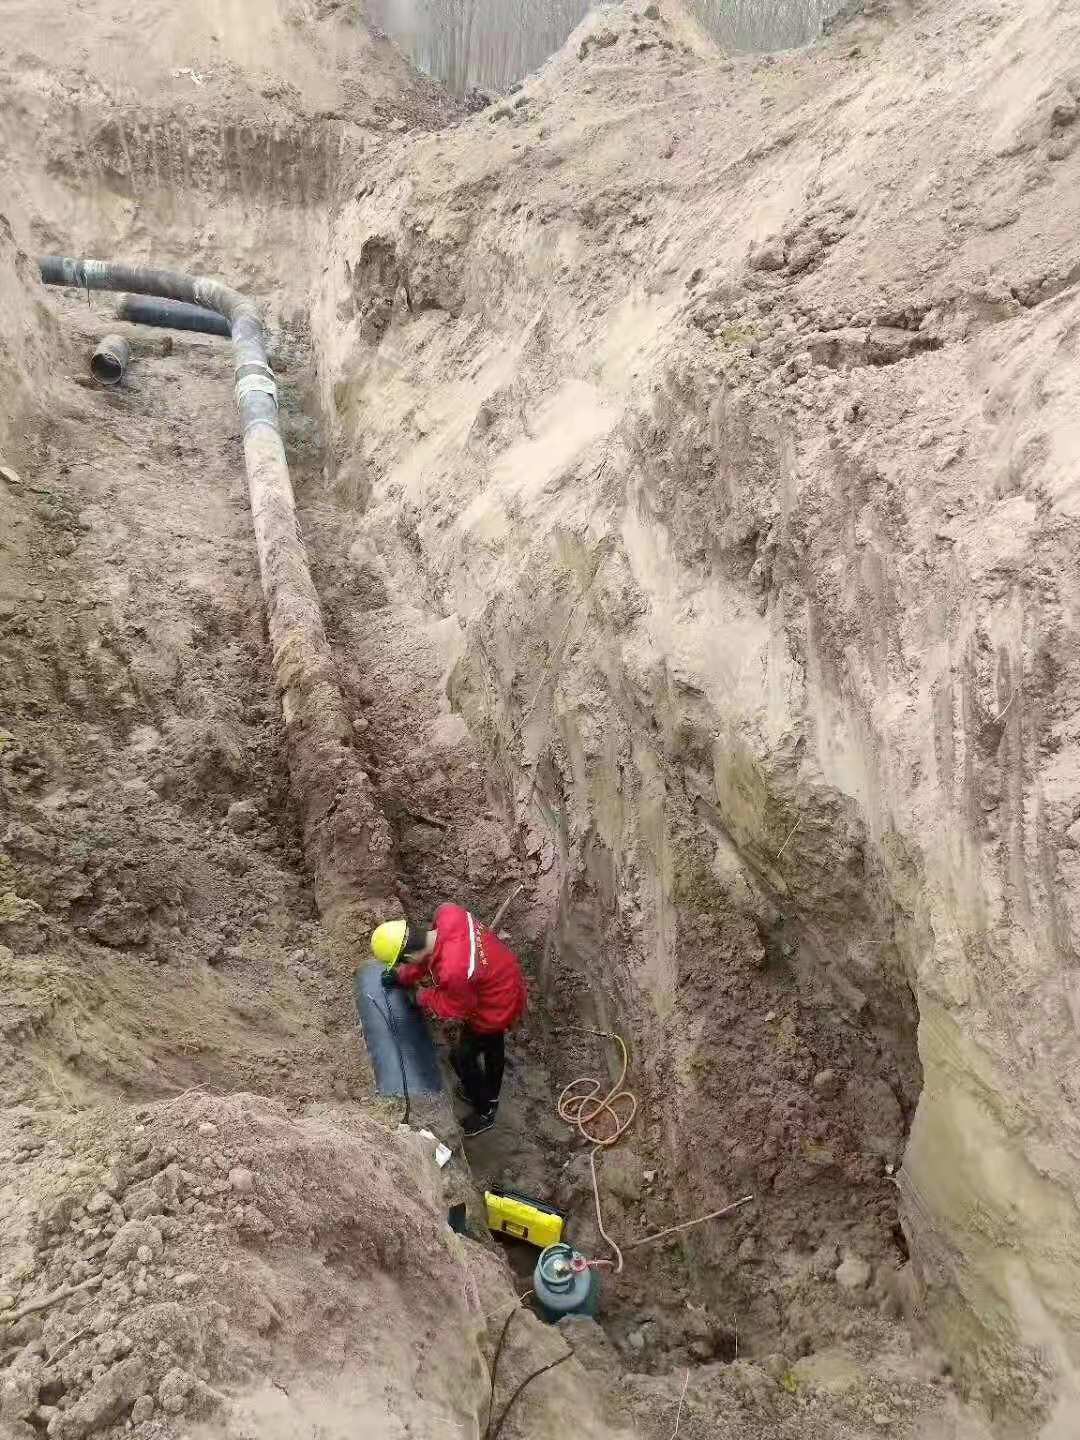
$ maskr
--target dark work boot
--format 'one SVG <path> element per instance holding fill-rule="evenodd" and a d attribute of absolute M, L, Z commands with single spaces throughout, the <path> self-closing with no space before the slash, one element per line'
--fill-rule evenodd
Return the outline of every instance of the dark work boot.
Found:
<path fill-rule="evenodd" d="M 494 1126 L 497 1114 L 497 1107 L 493 1106 L 488 1109 L 475 1111 L 468 1115 L 462 1123 L 462 1133 L 465 1138 L 472 1138 L 486 1132 Z"/>

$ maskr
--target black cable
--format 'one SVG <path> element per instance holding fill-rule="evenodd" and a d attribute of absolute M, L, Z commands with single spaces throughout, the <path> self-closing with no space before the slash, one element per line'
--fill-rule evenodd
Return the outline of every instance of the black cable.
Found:
<path fill-rule="evenodd" d="M 401 1123 L 406 1125 L 410 1123 L 411 1109 L 411 1100 L 407 1078 L 407 1070 L 395 1018 L 388 1000 L 385 1006 L 373 995 L 368 991 L 368 998 L 384 1020 L 394 1042 L 398 1057 L 405 1103 L 405 1108 Z"/>
<path fill-rule="evenodd" d="M 519 1309 L 516 1304 L 508 1315 L 499 1337 L 492 1360 L 488 1421 L 485 1430 L 484 1440 L 490 1440 L 494 1408 L 495 1388 L 498 1363 L 511 1322 Z"/>
<path fill-rule="evenodd" d="M 496 1425 L 492 1429 L 496 1379 L 498 1363 L 510 1325 L 520 1307 L 516 1306 L 508 1316 L 498 1340 L 492 1362 L 488 1423 L 485 1431 L 484 1440 L 497 1440 L 509 1413 L 514 1404 L 523 1391 L 537 1378 L 560 1365 L 572 1357 L 573 1352 L 570 1348 L 562 1357 L 545 1365 L 531 1374 L 518 1385 L 505 1406 Z"/>
<path fill-rule="evenodd" d="M 514 1392 L 504 1409 L 498 1423 L 490 1434 L 487 1440 L 497 1440 L 509 1413 L 516 1400 L 531 1382 L 562 1364 L 571 1358 L 573 1351 L 568 1351 L 565 1355 L 539 1369 L 525 1379 Z"/>

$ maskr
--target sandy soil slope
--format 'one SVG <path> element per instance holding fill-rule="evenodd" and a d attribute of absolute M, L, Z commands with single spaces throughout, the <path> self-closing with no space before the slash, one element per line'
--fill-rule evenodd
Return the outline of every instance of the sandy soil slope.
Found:
<path fill-rule="evenodd" d="M 726 61 L 672 11 L 652 20 L 624 6 L 598 13 L 521 92 L 486 115 L 385 157 L 335 217 L 321 307 L 323 399 L 335 454 L 371 497 L 347 544 L 391 577 L 390 595 L 442 622 L 450 694 L 501 780 L 504 809 L 554 845 L 561 935 L 547 998 L 587 985 L 596 1016 L 632 1030 L 655 1164 L 668 1167 L 672 1213 L 685 1216 L 752 1189 L 757 1208 L 689 1245 L 719 1310 L 739 1309 L 766 1335 L 787 1255 L 840 1241 L 871 1260 L 886 1256 L 900 1158 L 904 1221 L 926 1316 L 970 1387 L 998 1413 L 1069 1411 L 1077 1356 L 1073 971 L 1076 791 L 1074 569 L 1077 93 L 1072 5 L 882 5 L 807 54 Z"/>

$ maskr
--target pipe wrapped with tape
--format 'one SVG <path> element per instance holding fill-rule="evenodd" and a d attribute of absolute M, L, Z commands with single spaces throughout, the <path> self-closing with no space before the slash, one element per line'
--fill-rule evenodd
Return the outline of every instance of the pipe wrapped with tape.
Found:
<path fill-rule="evenodd" d="M 316 900 L 322 915 L 348 930 L 367 928 L 394 892 L 391 833 L 352 739 L 351 716 L 343 694 L 297 520 L 293 491 L 279 423 L 277 393 L 257 308 L 250 299 L 216 279 L 127 264 L 49 255 L 38 260 L 43 283 L 83 290 L 123 291 L 199 307 L 225 318 L 229 330 L 251 510 L 276 681 L 284 716 L 290 775 L 302 818 L 305 854 L 314 877 Z"/>

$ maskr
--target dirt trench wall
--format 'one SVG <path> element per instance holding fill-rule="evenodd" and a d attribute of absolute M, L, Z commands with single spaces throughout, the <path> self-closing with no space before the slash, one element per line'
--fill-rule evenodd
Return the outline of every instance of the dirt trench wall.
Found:
<path fill-rule="evenodd" d="M 89 6 L 74 27 L 63 8 L 12 0 L 3 17 L 8 54 L 0 59 L 0 174 L 16 239 L 28 253 L 82 253 L 223 276 L 274 309 L 285 323 L 299 326 L 309 277 L 308 260 L 321 242 L 328 198 L 342 167 L 356 168 L 394 133 L 438 123 L 458 112 L 458 103 L 416 73 L 391 42 L 374 36 L 359 13 L 305 1 L 274 0 L 259 7 L 207 5 L 180 11 L 166 5 L 119 10 L 107 3 Z"/>
<path fill-rule="evenodd" d="M 509 105 L 390 159 L 336 215 L 318 312 L 323 394 L 338 457 L 370 498 L 354 534 L 415 601 L 461 626 L 449 694 L 487 750 L 506 805 L 554 837 L 562 905 L 547 1005 L 586 975 L 600 1013 L 630 1028 L 652 1138 L 662 1137 L 686 1214 L 752 1189 L 758 1207 L 725 1232 L 701 1232 L 691 1250 L 722 1293 L 741 1294 L 764 1334 L 776 1272 L 735 1259 L 756 1232 L 795 1254 L 834 1237 L 871 1256 L 883 1254 L 906 1127 L 919 1101 L 900 1191 L 926 1316 L 968 1384 L 1007 1407 L 1068 1403 L 1079 1344 L 1072 1192 L 1080 1151 L 1071 1101 L 1075 740 L 1070 396 L 1075 389 L 1073 223 L 1078 82 L 1059 43 L 1071 20 L 1033 5 L 999 13 L 925 5 L 918 30 L 863 20 L 809 57 L 731 64 L 707 52 L 674 14 L 653 22 L 604 11 Z M 1052 1375 L 1021 1386 L 1033 1316 Z"/>
<path fill-rule="evenodd" d="M 54 321 L 38 292 L 36 267 L 18 247 L 8 218 L 0 213 L 0 308 L 4 317 L 3 332 L 0 336 L 0 463 L 17 466 L 32 443 L 34 424 L 47 410 L 48 365 L 59 349 L 59 335 Z"/>

